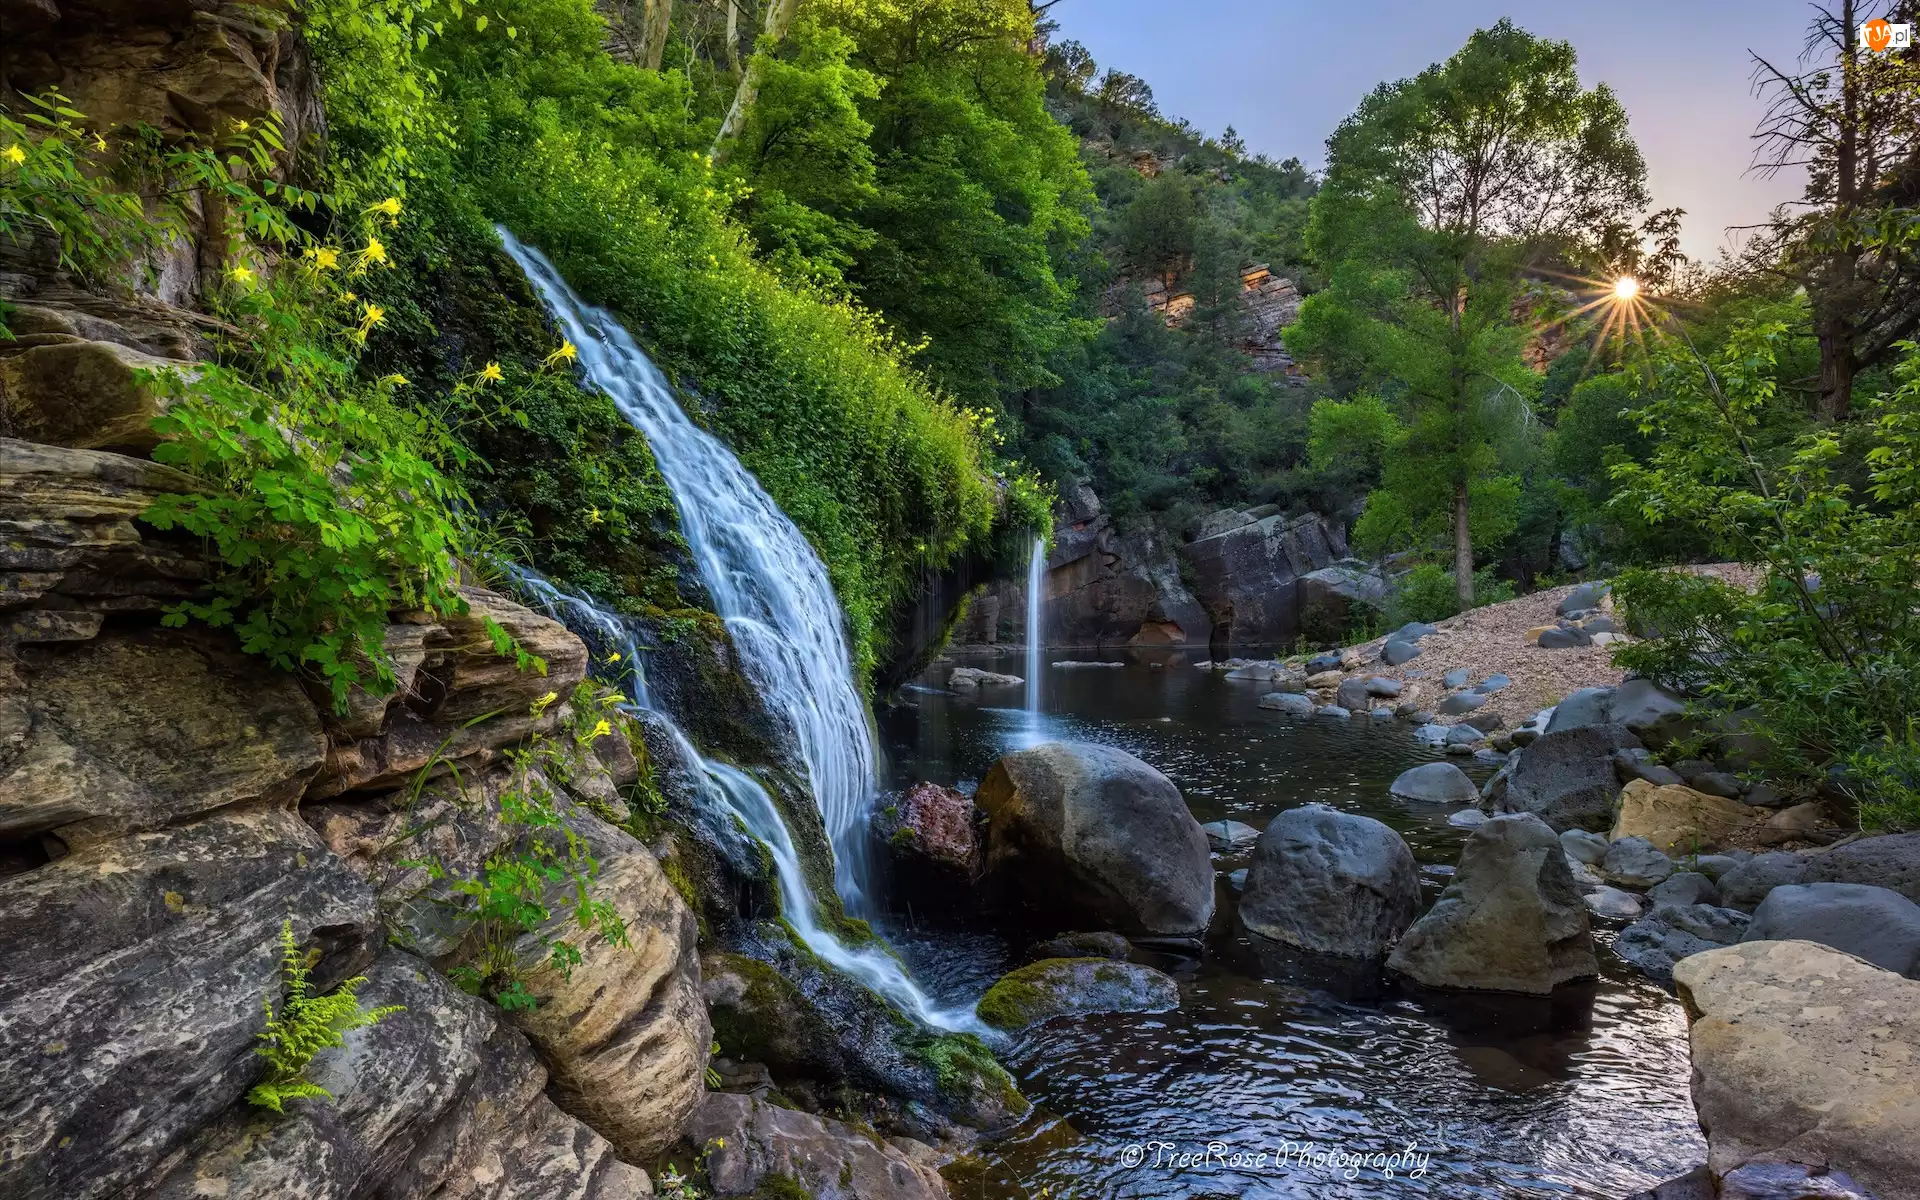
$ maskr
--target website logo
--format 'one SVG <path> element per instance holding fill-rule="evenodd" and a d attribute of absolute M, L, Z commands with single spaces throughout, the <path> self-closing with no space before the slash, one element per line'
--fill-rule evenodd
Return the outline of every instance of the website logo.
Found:
<path fill-rule="evenodd" d="M 1872 52 L 1879 53 L 1912 47 L 1913 27 L 1910 23 L 1893 23 L 1881 18 L 1876 18 L 1863 24 L 1858 31 L 1860 43 Z"/>

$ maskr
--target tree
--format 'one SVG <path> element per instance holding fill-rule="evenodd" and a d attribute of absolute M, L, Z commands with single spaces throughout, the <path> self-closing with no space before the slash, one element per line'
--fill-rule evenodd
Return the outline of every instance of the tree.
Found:
<path fill-rule="evenodd" d="M 1918 0 L 1842 0 L 1837 7 L 1817 7 L 1799 69 L 1788 71 L 1755 54 L 1757 86 L 1772 98 L 1757 135 L 1756 167 L 1767 175 L 1789 168 L 1805 168 L 1809 179 L 1799 213 L 1783 208 L 1750 250 L 1749 260 L 1764 271 L 1782 273 L 1807 290 L 1820 349 L 1815 411 L 1829 422 L 1848 416 L 1857 373 L 1887 361 L 1898 343 L 1920 330 L 1920 51 L 1875 51 L 1859 43 L 1858 28 L 1871 18 L 1920 22 Z"/>
<path fill-rule="evenodd" d="M 1411 79 L 1379 86 L 1329 139 L 1326 179 L 1312 203 L 1308 250 L 1329 277 L 1329 287 L 1308 299 L 1286 340 L 1295 353 L 1350 379 L 1373 383 L 1408 410 L 1409 438 L 1378 496 L 1385 525 L 1414 535 L 1430 526 L 1425 509 L 1437 503 L 1450 519 L 1456 589 L 1463 607 L 1472 603 L 1475 508 L 1483 526 L 1499 526 L 1504 499 L 1518 490 L 1498 474 L 1502 444 L 1536 382 L 1519 357 L 1522 336 L 1513 319 L 1514 300 L 1525 270 L 1592 247 L 1605 231 L 1618 229 L 1646 204 L 1644 163 L 1628 133 L 1625 113 L 1605 84 L 1583 90 L 1570 43 L 1538 39 L 1504 20 L 1473 35 L 1459 54 Z"/>
<path fill-rule="evenodd" d="M 1166 284 L 1182 268 L 1194 251 L 1197 210 L 1190 180 L 1176 172 L 1166 172 L 1147 182 L 1120 216 L 1118 231 L 1120 244 L 1127 262 L 1134 270 L 1158 273 Z"/>
<path fill-rule="evenodd" d="M 769 0 L 760 47 L 742 75 L 730 107 L 716 135 L 708 155 L 718 162 L 724 162 L 731 141 L 743 128 L 757 96 L 760 83 L 759 67 L 784 36 L 794 17 L 799 0 Z"/>

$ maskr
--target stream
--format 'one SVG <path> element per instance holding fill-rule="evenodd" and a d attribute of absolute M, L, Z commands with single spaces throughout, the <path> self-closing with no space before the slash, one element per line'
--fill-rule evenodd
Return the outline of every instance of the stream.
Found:
<path fill-rule="evenodd" d="M 1310 960 L 1236 930 L 1225 873 L 1247 858 L 1215 856 L 1221 875 L 1213 941 L 1202 960 L 1137 954 L 1181 981 L 1179 1011 L 1057 1020 L 1032 1030 L 1001 1055 L 1036 1109 L 1024 1125 L 946 1170 L 955 1197 L 968 1200 L 1056 1197 L 1571 1197 L 1616 1200 L 1696 1166 L 1706 1154 L 1691 1105 L 1685 1015 L 1672 997 L 1602 951 L 1603 980 L 1550 1003 L 1514 997 L 1414 995 L 1373 971 Z M 1039 735 L 1102 742 L 1124 748 L 1171 776 L 1201 822 L 1229 817 L 1262 828 L 1280 810 L 1314 799 L 1380 819 L 1404 835 L 1420 864 L 1428 903 L 1443 889 L 1465 835 L 1440 813 L 1390 799 L 1387 784 L 1406 767 L 1434 758 L 1399 722 L 1296 720 L 1256 707 L 1263 685 L 1228 681 L 1177 653 L 1155 652 L 1120 668 L 1047 669 Z M 1032 737 L 1023 688 L 982 688 L 969 698 L 943 690 L 944 662 L 910 687 L 878 720 L 894 786 L 924 779 L 971 788 L 999 755 Z M 886 931 L 939 1003 L 977 997 L 998 974 L 1022 961 L 1023 939 L 924 927 L 911 914 L 894 913 Z M 1414 1150 L 1388 1179 L 1381 1163 L 1314 1156 L 1390 1154 Z M 1017 652 L 964 663 L 1018 675 L 1026 668 Z M 1125 656 L 1049 651 L 1048 660 Z"/>

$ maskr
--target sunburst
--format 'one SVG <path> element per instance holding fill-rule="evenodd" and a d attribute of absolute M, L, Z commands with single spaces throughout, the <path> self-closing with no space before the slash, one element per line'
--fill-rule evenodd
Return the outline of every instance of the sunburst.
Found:
<path fill-rule="evenodd" d="M 1589 347 L 1591 352 L 1581 372 L 1582 377 L 1595 366 L 1599 351 L 1608 344 L 1624 347 L 1637 344 L 1644 353 L 1648 348 L 1648 337 L 1662 338 L 1664 299 L 1658 305 L 1638 276 L 1623 273 L 1609 278 L 1564 276 L 1579 303 L 1571 310 L 1541 324 L 1538 332 L 1543 333 L 1557 326 L 1568 326 L 1591 313 L 1595 331 Z"/>

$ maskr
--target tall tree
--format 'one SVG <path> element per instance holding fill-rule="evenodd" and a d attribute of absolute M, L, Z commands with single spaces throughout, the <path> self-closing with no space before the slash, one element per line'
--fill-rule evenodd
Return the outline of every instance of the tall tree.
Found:
<path fill-rule="evenodd" d="M 1781 272 L 1806 289 L 1820 350 L 1815 411 L 1830 422 L 1849 414 L 1855 375 L 1887 360 L 1897 344 L 1920 330 L 1920 50 L 1876 50 L 1860 42 L 1860 29 L 1872 19 L 1920 23 L 1920 0 L 1841 0 L 1837 6 L 1816 7 L 1802 60 L 1789 71 L 1755 54 L 1757 83 L 1771 101 L 1757 134 L 1756 166 L 1765 173 L 1804 168 L 1808 181 L 1801 206 L 1782 210 L 1750 249 L 1749 260 L 1765 271 Z"/>
<path fill-rule="evenodd" d="M 798 0 L 769 0 L 759 49 L 742 74 L 729 109 L 715 137 L 710 154 L 718 163 L 725 160 L 731 141 L 744 127 L 760 87 L 760 73 L 757 68 L 785 36 L 797 10 Z"/>
<path fill-rule="evenodd" d="M 1329 278 L 1329 287 L 1307 300 L 1287 339 L 1294 352 L 1352 380 L 1371 383 L 1408 410 L 1408 443 L 1368 505 L 1373 524 L 1426 529 L 1435 508 L 1449 518 L 1458 601 L 1472 604 L 1476 507 L 1489 524 L 1512 489 L 1497 475 L 1500 443 L 1532 380 L 1521 361 L 1513 304 L 1526 270 L 1594 243 L 1646 205 L 1644 162 L 1628 133 L 1625 112 L 1606 85 L 1583 89 L 1570 43 L 1539 39 L 1505 21 L 1475 33 L 1459 53 L 1413 78 L 1379 86 L 1329 139 L 1326 179 L 1312 203 L 1308 248 Z"/>

